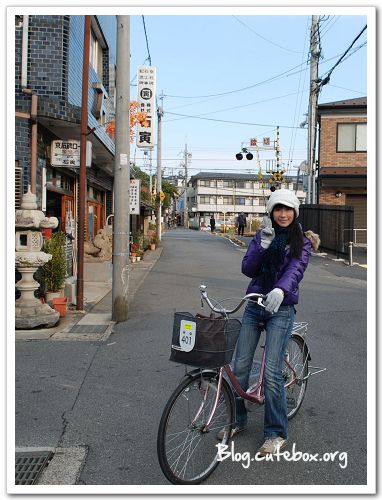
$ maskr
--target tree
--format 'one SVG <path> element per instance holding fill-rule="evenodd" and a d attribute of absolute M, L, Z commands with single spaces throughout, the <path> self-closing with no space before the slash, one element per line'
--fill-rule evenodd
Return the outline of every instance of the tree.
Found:
<path fill-rule="evenodd" d="M 130 101 L 130 109 L 129 118 L 130 122 L 129 127 L 130 138 L 130 142 L 133 142 L 135 134 L 135 127 L 138 123 L 142 125 L 140 126 L 146 127 L 148 126 L 147 117 L 147 112 L 138 112 L 139 104 L 137 101 Z M 110 137 L 115 138 L 115 119 L 106 125 L 106 131 Z"/>

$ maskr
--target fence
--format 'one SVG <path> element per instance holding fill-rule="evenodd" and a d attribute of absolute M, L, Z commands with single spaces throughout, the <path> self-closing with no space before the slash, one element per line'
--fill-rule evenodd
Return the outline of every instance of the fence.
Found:
<path fill-rule="evenodd" d="M 326 205 L 314 205 L 306 204 L 300 206 L 300 221 L 304 231 L 311 229 L 320 236 L 321 242 L 320 249 L 336 254 L 337 257 L 344 257 L 349 258 L 349 243 L 352 239 L 354 231 L 354 210 L 352 206 Z"/>

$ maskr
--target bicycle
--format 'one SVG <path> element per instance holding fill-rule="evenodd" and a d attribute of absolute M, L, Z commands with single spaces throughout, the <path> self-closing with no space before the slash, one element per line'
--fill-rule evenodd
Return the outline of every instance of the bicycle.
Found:
<path fill-rule="evenodd" d="M 259 380 L 245 392 L 241 387 L 229 364 L 212 368 L 199 368 L 186 372 L 166 404 L 159 425 L 157 440 L 157 452 L 160 466 L 167 479 L 174 484 L 199 484 L 209 476 L 219 464 L 219 457 L 217 445 L 217 432 L 224 429 L 224 435 L 221 444 L 227 446 L 230 440 L 232 427 L 235 422 L 235 393 L 245 400 L 246 404 L 264 404 L 264 374 L 266 345 L 263 349 Z M 295 323 L 285 354 L 283 374 L 287 399 L 288 419 L 294 418 L 301 406 L 306 392 L 308 379 L 310 375 L 308 363 L 311 358 L 305 338 L 308 322 Z M 263 303 L 264 295 L 252 293 L 242 298 L 237 306 L 230 310 L 225 309 L 221 304 L 217 307 L 213 305 L 207 294 L 206 285 L 200 285 L 202 307 L 205 302 L 212 311 L 226 318 L 238 311 L 247 300 L 254 300 L 260 306 L 265 307 Z M 266 325 L 262 325 L 263 332 Z"/>

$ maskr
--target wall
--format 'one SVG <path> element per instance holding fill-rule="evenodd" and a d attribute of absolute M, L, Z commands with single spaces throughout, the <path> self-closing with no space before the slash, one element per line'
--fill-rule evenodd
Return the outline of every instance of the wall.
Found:
<path fill-rule="evenodd" d="M 362 117 L 355 117 L 321 116 L 320 139 L 320 168 L 327 167 L 366 167 L 367 163 L 367 152 L 347 153 L 336 153 L 337 128 L 337 123 L 353 123 L 366 122 L 367 120 L 366 116 Z M 346 169 L 342 173 L 347 174 Z"/>

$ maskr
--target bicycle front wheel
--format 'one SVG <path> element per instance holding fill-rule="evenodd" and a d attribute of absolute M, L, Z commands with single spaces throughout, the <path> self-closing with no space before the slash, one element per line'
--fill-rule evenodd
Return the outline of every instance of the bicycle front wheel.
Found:
<path fill-rule="evenodd" d="M 289 340 L 285 356 L 284 363 L 283 375 L 285 383 L 285 388 L 287 404 L 287 413 L 288 419 L 293 418 L 297 413 L 303 401 L 306 391 L 308 379 L 308 358 L 309 354 L 307 346 L 303 338 L 298 335 L 292 334 Z"/>
<path fill-rule="evenodd" d="M 169 481 L 174 484 L 198 484 L 208 477 L 217 466 L 219 462 L 217 433 L 222 429 L 226 430 L 221 444 L 228 444 L 231 432 L 234 416 L 234 398 L 228 383 L 223 379 L 215 410 L 210 423 L 206 429 L 206 425 L 212 413 L 218 391 L 217 374 L 202 372 L 192 379 L 187 378 L 179 385 L 170 398 L 164 410 L 159 426 L 157 442 L 157 450 L 159 462 L 162 470 Z"/>

